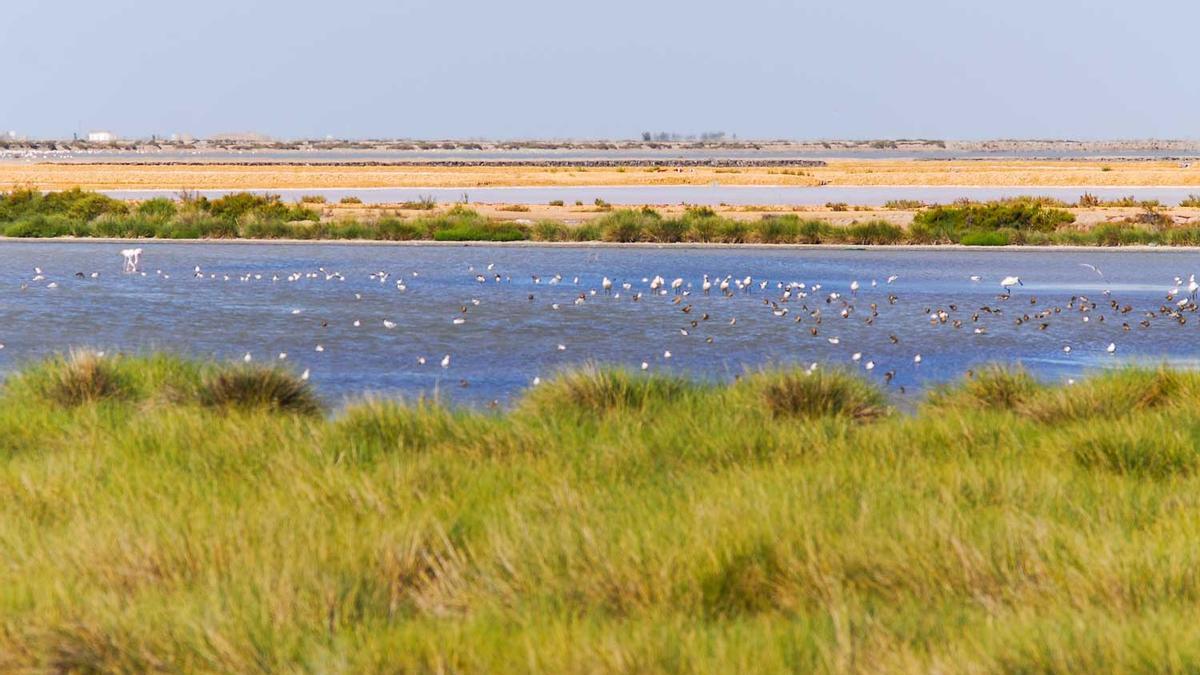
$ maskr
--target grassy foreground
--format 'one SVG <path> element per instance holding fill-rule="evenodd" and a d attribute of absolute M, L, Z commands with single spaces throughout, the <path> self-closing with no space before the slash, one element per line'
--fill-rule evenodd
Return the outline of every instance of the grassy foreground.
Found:
<path fill-rule="evenodd" d="M 100 357 L 84 354 L 32 366 L 4 384 L 0 403 L 0 670 L 110 671 L 541 672 L 931 672 L 1195 671 L 1200 665 L 1200 422 L 1194 417 L 1200 374 L 1149 370 L 1112 372 L 1069 387 L 1043 387 L 1018 370 L 989 369 L 932 396 L 915 414 L 896 414 L 875 386 L 843 372 L 755 372 L 726 387 L 587 367 L 535 387 L 504 414 L 445 409 L 435 403 L 365 402 L 325 415 L 306 384 L 282 371 L 191 363 L 167 357 Z"/>

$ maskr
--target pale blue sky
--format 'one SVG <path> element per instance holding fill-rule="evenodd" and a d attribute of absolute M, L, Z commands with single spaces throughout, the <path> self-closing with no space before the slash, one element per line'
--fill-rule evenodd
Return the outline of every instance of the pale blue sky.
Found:
<path fill-rule="evenodd" d="M 793 0 L 684 1 L 438 0 L 312 2 L 305 0 L 38 0 L 6 3 L 0 10 L 0 62 L 4 66 L 0 128 L 41 138 L 103 128 L 127 135 L 256 131 L 282 137 L 635 137 L 643 130 L 736 132 L 741 137 L 838 138 L 926 137 L 956 139 L 1011 137 L 1096 138 L 1200 138 L 1199 4 L 1193 0 Z"/>

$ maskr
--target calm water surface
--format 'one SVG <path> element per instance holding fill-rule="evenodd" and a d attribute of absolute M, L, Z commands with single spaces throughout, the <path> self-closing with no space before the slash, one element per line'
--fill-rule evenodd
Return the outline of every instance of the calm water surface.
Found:
<path fill-rule="evenodd" d="M 512 203 L 536 204 L 557 200 L 590 204 L 597 199 L 620 205 L 668 204 L 737 205 L 820 205 L 830 202 L 842 202 L 854 205 L 881 206 L 890 200 L 906 199 L 945 204 L 961 199 L 982 201 L 1030 195 L 1049 197 L 1072 203 L 1086 192 L 1104 199 L 1116 199 L 1132 196 L 1139 200 L 1157 200 L 1166 205 L 1177 205 L 1182 200 L 1200 192 L 1197 187 L 953 187 L 825 186 L 815 187 L 706 185 L 702 186 L 613 186 L 446 188 L 289 189 L 268 191 L 294 203 L 305 195 L 321 195 L 332 203 L 350 195 L 368 204 L 405 202 L 431 196 L 439 202 Z M 172 190 L 110 190 L 103 193 L 121 199 L 145 199 L 179 194 Z M 201 190 L 197 193 L 213 198 L 236 192 L 231 190 Z"/>
<path fill-rule="evenodd" d="M 869 250 L 726 248 L 665 248 L 219 244 L 142 244 L 144 275 L 122 275 L 119 243 L 2 243 L 0 254 L 0 375 L 32 359 L 82 346 L 123 351 L 166 350 L 215 359 L 273 361 L 283 351 L 294 369 L 310 368 L 314 384 L 331 402 L 372 392 L 395 397 L 439 393 L 464 405 L 510 401 L 533 380 L 574 364 L 595 361 L 723 379 L 771 363 L 856 367 L 872 362 L 871 378 L 894 372 L 891 390 L 913 393 L 989 361 L 1020 361 L 1044 379 L 1060 380 L 1134 359 L 1192 365 L 1200 354 L 1200 328 L 1192 310 L 1180 313 L 1186 323 L 1160 313 L 1174 277 L 1200 272 L 1200 254 L 1185 251 Z M 700 286 L 705 273 L 714 279 L 752 277 L 751 291 L 703 295 Z M 644 278 L 683 279 L 688 295 L 652 295 Z M 1017 274 L 1023 281 L 1008 300 L 998 299 L 1000 277 Z M 927 311 L 945 310 L 948 322 L 933 324 Z M 806 284 L 785 300 L 780 284 Z M 600 289 L 604 275 L 616 281 L 612 296 Z M 1080 294 L 1097 305 L 1083 313 L 1081 307 Z M 448 369 L 437 365 L 446 354 L 452 356 Z"/>
<path fill-rule="evenodd" d="M 1196 151 L 1177 149 L 1129 149 L 1115 150 L 1045 149 L 984 151 L 845 148 L 810 150 L 774 147 L 752 148 L 713 147 L 700 149 L 690 148 L 654 149 L 644 148 L 612 150 L 592 149 L 384 150 L 248 150 L 242 151 L 201 149 L 184 151 L 136 151 L 114 150 L 64 151 L 0 151 L 0 161 L 117 162 L 135 163 L 176 161 L 185 162 L 308 162 L 313 163 L 373 161 L 377 162 L 466 160 L 471 161 L 510 161 L 616 159 L 698 160 L 731 159 L 1072 159 L 1092 158 L 1157 159 L 1196 158 Z"/>

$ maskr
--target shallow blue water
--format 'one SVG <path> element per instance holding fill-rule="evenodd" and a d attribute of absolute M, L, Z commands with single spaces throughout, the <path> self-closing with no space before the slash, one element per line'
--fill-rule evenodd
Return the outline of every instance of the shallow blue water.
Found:
<path fill-rule="evenodd" d="M 284 351 L 292 368 L 310 370 L 313 382 L 331 402 L 368 393 L 405 397 L 433 393 L 466 404 L 507 403 L 536 377 L 546 378 L 562 367 L 594 360 L 724 379 L 762 365 L 813 363 L 863 369 L 872 360 L 872 379 L 895 373 L 889 388 L 910 394 L 990 361 L 1020 361 L 1044 379 L 1060 380 L 1130 360 L 1168 361 L 1191 366 L 1200 356 L 1200 332 L 1194 311 L 1182 311 L 1185 322 L 1157 315 L 1146 329 L 1138 325 L 1147 311 L 1158 313 L 1175 278 L 1200 271 L 1200 255 L 1188 251 L 872 250 L 726 248 L 423 246 L 142 243 L 144 276 L 121 274 L 120 243 L 5 242 L 0 254 L 0 374 L 32 359 L 78 347 L 131 351 L 161 349 L 217 359 L 271 361 Z M 752 276 L 751 291 L 705 295 L 699 290 L 704 273 L 715 279 Z M 644 278 L 684 279 L 689 295 L 652 295 Z M 1000 277 L 1017 274 L 1023 281 L 1008 300 L 998 300 Z M 804 282 L 809 297 L 784 299 L 779 283 Z M 1098 306 L 1085 313 L 1067 303 L 1082 293 Z M 1054 307 L 1061 312 L 1017 324 L 1015 319 Z M 947 323 L 932 325 L 927 310 L 948 312 Z M 604 275 L 616 280 L 613 296 L 600 290 Z M 1132 307 L 1127 315 L 1110 308 L 1109 300 Z M 381 270 L 391 274 L 383 284 L 369 275 Z M 1001 315 L 979 311 L 985 306 L 1001 310 Z M 879 314 L 868 325 L 873 302 Z M 449 353 L 449 368 L 437 365 Z M 821 310 L 820 325 L 809 312 Z"/>
<path fill-rule="evenodd" d="M 659 205 L 682 204 L 714 205 L 821 205 L 831 202 L 842 202 L 854 205 L 881 206 L 890 200 L 909 199 L 934 204 L 947 204 L 962 199 L 981 201 L 1023 196 L 1049 197 L 1074 204 L 1084 192 L 1108 200 L 1133 196 L 1136 200 L 1156 200 L 1172 206 L 1200 191 L 1197 187 L 988 187 L 836 186 L 805 187 L 771 186 L 679 186 L 582 186 L 558 187 L 434 188 L 285 189 L 268 191 L 294 202 L 306 195 L 320 195 L 332 203 L 351 195 L 368 204 L 396 203 L 430 197 L 444 204 L 458 202 L 539 204 L 559 199 L 570 205 L 576 201 L 591 205 L 596 199 L 619 205 Z M 121 199 L 145 199 L 179 194 L 171 190 L 110 190 L 103 193 Z M 212 198 L 235 192 L 230 190 L 201 190 L 196 193 Z"/>
<path fill-rule="evenodd" d="M 807 150 L 767 146 L 759 149 L 730 147 L 608 150 L 595 149 L 383 150 L 244 150 L 131 151 L 119 150 L 58 151 L 0 151 L 0 161 L 117 162 L 294 162 L 299 161 L 312 163 L 373 161 L 377 162 L 466 160 L 471 161 L 524 160 L 655 159 L 663 160 L 678 159 L 926 159 L 937 160 L 960 159 L 1021 159 L 1122 158 L 1135 159 L 1192 158 L 1197 156 L 1196 151 L 1169 149 L 1127 149 L 1117 150 L 1047 149 L 978 151 L 924 149 L 920 150 L 907 149 L 837 148 Z"/>

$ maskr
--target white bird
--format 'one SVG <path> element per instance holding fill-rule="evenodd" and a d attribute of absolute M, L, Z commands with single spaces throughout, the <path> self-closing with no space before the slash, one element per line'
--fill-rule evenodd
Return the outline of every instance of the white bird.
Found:
<path fill-rule="evenodd" d="M 310 371 L 307 367 L 302 373 L 300 377 L 302 381 L 306 381 L 309 380 L 310 375 Z"/>
<path fill-rule="evenodd" d="M 249 363 L 252 361 L 252 357 L 250 353 L 248 352 L 244 354 L 243 360 L 245 363 Z"/>
<path fill-rule="evenodd" d="M 557 350 L 560 351 L 565 351 L 567 347 L 563 344 L 557 344 Z"/>
<path fill-rule="evenodd" d="M 862 356 L 861 352 L 855 352 L 851 357 L 852 361 L 857 362 L 861 360 Z"/>
<path fill-rule="evenodd" d="M 852 293 L 856 293 L 860 286 L 858 280 L 853 280 L 850 285 L 850 289 Z"/>
<path fill-rule="evenodd" d="M 450 364 L 450 360 L 451 358 L 449 354 L 448 354 L 443 357 L 440 363 L 442 368 L 448 368 Z"/>
<path fill-rule="evenodd" d="M 280 352 L 278 355 L 278 359 L 281 360 L 286 360 L 288 356 L 286 352 Z"/>
<path fill-rule="evenodd" d="M 871 370 L 875 367 L 875 363 L 872 361 L 868 361 L 864 366 L 866 370 Z"/>
<path fill-rule="evenodd" d="M 1116 349 L 1116 347 L 1115 343 L 1111 343 L 1107 346 L 1106 351 L 1110 354 L 1115 353 Z"/>
<path fill-rule="evenodd" d="M 672 353 L 668 350 L 666 352 L 665 350 L 663 355 L 664 359 L 669 359 L 672 357 Z"/>
<path fill-rule="evenodd" d="M 602 289 L 607 293 L 611 291 L 613 283 L 606 275 L 602 280 Z"/>
<path fill-rule="evenodd" d="M 426 358 L 423 356 L 421 356 L 417 358 L 417 363 L 420 365 L 425 365 L 426 363 Z"/>
<path fill-rule="evenodd" d="M 648 370 L 649 366 L 648 362 L 644 361 L 640 364 L 640 369 L 644 371 Z"/>
<path fill-rule="evenodd" d="M 383 322 L 383 326 L 387 329 L 394 329 L 398 325 L 394 322 L 386 319 Z M 355 321 L 356 325 L 359 322 Z"/>
<path fill-rule="evenodd" d="M 318 344 L 317 346 L 316 344 L 315 351 L 318 352 L 322 352 L 324 351 L 324 347 L 322 345 Z"/>
<path fill-rule="evenodd" d="M 973 282 L 977 282 L 981 281 L 982 277 L 979 275 L 970 275 L 969 280 Z"/>
<path fill-rule="evenodd" d="M 1069 353 L 1071 352 L 1071 348 L 1069 345 L 1065 345 L 1067 346 L 1064 346 L 1062 351 L 1065 353 Z"/>
<path fill-rule="evenodd" d="M 1023 285 L 1023 284 L 1020 278 L 1016 276 L 1006 276 L 1001 280 L 1000 284 L 1004 289 L 1009 289 L 1013 286 L 1018 285 Z"/>
<path fill-rule="evenodd" d="M 918 364 L 922 362 L 922 357 L 920 354 L 916 354 L 913 360 L 915 364 Z"/>
<path fill-rule="evenodd" d="M 886 279 L 886 283 L 890 284 L 897 280 L 900 277 L 897 275 L 891 275 Z"/>

